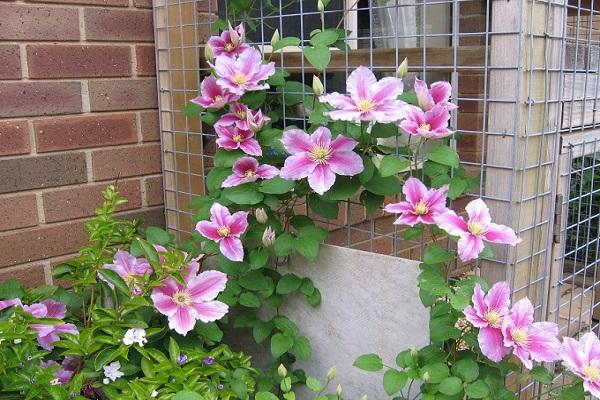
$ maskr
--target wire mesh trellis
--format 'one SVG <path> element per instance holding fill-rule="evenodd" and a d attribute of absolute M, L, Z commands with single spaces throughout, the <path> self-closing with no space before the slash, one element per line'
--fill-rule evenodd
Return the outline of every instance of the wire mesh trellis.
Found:
<path fill-rule="evenodd" d="M 480 182 L 469 195 L 456 200 L 453 206 L 459 210 L 474 196 L 480 196 L 489 204 L 495 221 L 513 227 L 523 241 L 516 249 L 494 245 L 495 256 L 475 265 L 460 266 L 458 272 L 475 268 L 490 281 L 509 280 L 516 299 L 527 295 L 534 304 L 537 318 L 548 318 L 560 323 L 562 333 L 572 334 L 598 327 L 597 293 L 598 241 L 598 150 L 595 146 L 598 126 L 597 107 L 600 90 L 600 1 L 590 0 L 331 0 L 325 12 L 325 27 L 345 27 L 350 51 L 332 50 L 332 61 L 322 77 L 327 91 L 344 91 L 347 75 L 360 64 L 371 68 L 380 76 L 392 74 L 405 56 L 409 61 L 408 89 L 416 76 L 429 82 L 443 79 L 453 83 L 452 101 L 459 106 L 451 121 L 459 136 L 450 143 L 459 151 L 465 171 Z M 204 178 L 212 166 L 216 135 L 197 117 L 186 117 L 180 112 L 189 100 L 197 95 L 201 78 L 209 72 L 203 57 L 205 43 L 219 20 L 237 19 L 226 0 L 155 0 L 154 11 L 167 227 L 183 239 L 193 230 L 193 211 L 186 206 L 196 196 L 204 193 Z M 402 227 L 392 225 L 394 217 L 381 211 L 369 216 L 357 198 L 341 206 L 337 220 L 322 221 L 330 230 L 330 243 L 418 260 L 427 241 L 416 243 L 404 239 Z M 312 30 L 321 26 L 316 1 L 276 1 L 254 0 L 252 16 L 246 22 L 249 40 L 269 56 L 271 35 L 276 28 L 284 36 L 299 36 L 306 44 Z M 302 86 L 288 87 L 283 96 L 308 96 L 314 68 L 302 57 L 302 47 L 272 54 L 278 68 L 285 67 Z M 305 117 L 282 114 L 282 124 L 306 127 Z M 521 388 L 531 394 L 537 389 L 531 383 Z M 310 212 L 306 206 L 299 205 L 298 211 Z"/>

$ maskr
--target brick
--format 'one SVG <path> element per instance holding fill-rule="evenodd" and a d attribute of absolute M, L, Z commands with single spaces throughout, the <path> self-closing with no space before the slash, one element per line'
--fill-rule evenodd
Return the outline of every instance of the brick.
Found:
<path fill-rule="evenodd" d="M 478 95 L 483 92 L 484 82 L 484 76 L 475 74 L 460 74 L 458 81 L 458 91 L 459 95 L 468 94 L 473 94 Z"/>
<path fill-rule="evenodd" d="M 76 41 L 80 39 L 78 15 L 78 10 L 74 8 L 60 8 L 39 6 L 20 4 L 12 4 L 4 2 L 0 4 L 0 15 L 2 15 L 2 20 L 0 23 L 0 37 L 4 40 L 40 40 L 49 41 L 54 40 L 67 41 L 71 40 Z"/>
<path fill-rule="evenodd" d="M 19 154 L 24 154 L 29 152 L 29 138 L 27 122 L 26 120 L 8 120 L 4 121 L 0 121 L 0 156 L 14 155 Z"/>
<path fill-rule="evenodd" d="M 157 176 L 155 177 L 150 177 L 145 179 L 144 188 L 145 203 L 150 206 L 159 205 L 163 204 L 164 200 L 163 189 L 163 176 Z"/>
<path fill-rule="evenodd" d="M 154 46 L 150 45 L 137 45 L 135 49 L 136 53 L 136 72 L 138 76 L 156 76 L 155 50 Z"/>
<path fill-rule="evenodd" d="M 6 268 L 0 269 L 0 282 L 2 282 L 11 279 L 17 279 L 24 287 L 33 288 L 42 285 L 46 283 L 44 267 L 44 264 L 38 263 L 31 265 L 19 266 L 12 268 Z"/>
<path fill-rule="evenodd" d="M 464 1 L 460 3 L 460 17 L 466 16 L 473 15 L 486 15 L 486 4 L 485 0 L 474 0 L 472 1 Z"/>
<path fill-rule="evenodd" d="M 134 3 L 135 7 L 140 8 L 152 8 L 152 0 L 134 0 Z"/>
<path fill-rule="evenodd" d="M 141 210 L 130 211 L 121 213 L 118 214 L 119 218 L 124 219 L 130 220 L 135 219 L 143 221 L 142 227 L 152 226 L 165 227 L 164 207 L 156 207 L 154 208 L 149 208 Z"/>
<path fill-rule="evenodd" d="M 34 130 L 36 138 L 38 152 L 44 152 L 120 144 L 133 143 L 137 141 L 136 122 L 136 117 L 134 113 L 121 113 L 115 114 L 88 115 L 73 117 L 58 117 L 39 119 L 34 122 Z"/>
<path fill-rule="evenodd" d="M 457 120 L 457 130 L 476 131 L 482 131 L 483 127 L 483 115 L 481 114 L 463 113 L 459 113 Z"/>
<path fill-rule="evenodd" d="M 103 183 L 75 187 L 63 188 L 47 191 L 42 194 L 45 219 L 46 223 L 58 222 L 80 218 L 87 217 L 94 215 L 94 210 L 102 204 L 102 198 L 101 191 L 105 189 L 107 185 Z M 141 207 L 141 194 L 140 181 L 136 179 L 133 180 L 121 181 L 117 183 L 118 188 L 120 195 L 128 200 L 128 202 L 118 207 L 118 211 L 133 209 Z"/>
<path fill-rule="evenodd" d="M 129 4 L 129 0 L 27 0 L 30 2 L 37 3 L 35 2 L 48 3 L 64 4 L 85 5 L 111 6 L 122 7 L 127 7 Z"/>
<path fill-rule="evenodd" d="M 89 81 L 89 87 L 90 105 L 92 111 L 108 111 L 119 110 L 142 109 L 157 108 L 157 99 L 156 80 L 148 78 L 146 79 L 131 79 L 111 80 Z"/>
<path fill-rule="evenodd" d="M 152 12 L 148 10 L 125 10 L 111 9 L 89 8 L 85 10 L 84 16 L 86 29 L 86 40 L 113 41 L 153 41 L 153 35 Z"/>
<path fill-rule="evenodd" d="M 42 44 L 44 45 L 27 45 L 27 58 L 30 78 L 67 78 L 90 77 L 118 77 L 131 75 L 131 49 L 127 46 L 81 45 Z"/>
<path fill-rule="evenodd" d="M 93 151 L 92 156 L 93 172 L 94 180 L 106 180 L 120 177 L 124 177 L 155 174 L 161 172 L 161 153 L 159 144 L 144 145 Z"/>
<path fill-rule="evenodd" d="M 76 221 L 64 223 L 48 225 L 16 231 L 11 231 L 0 234 L 0 243 L 2 243 L 2 257 L 0 257 L 0 267 L 11 266 L 19 264 L 67 254 L 75 252 L 86 243 L 88 239 L 87 234 L 84 228 L 84 221 Z"/>
<path fill-rule="evenodd" d="M 35 194 L 19 194 L 15 195 L 8 195 L 0 196 L 0 231 L 12 230 L 34 226 L 38 224 L 38 217 L 36 197 Z"/>
<path fill-rule="evenodd" d="M 79 113 L 82 111 L 81 86 L 80 82 L 0 82 L 0 117 L 38 116 L 45 115 L 51 115 L 73 113 Z"/>
<path fill-rule="evenodd" d="M 198 12 L 209 12 L 216 13 L 218 10 L 218 5 L 216 1 L 206 0 L 198 0 L 196 3 Z"/>
<path fill-rule="evenodd" d="M 146 142 L 153 141 L 160 141 L 160 127 L 158 113 L 157 111 L 147 111 L 140 113 L 140 120 L 141 128 L 142 140 Z"/>
<path fill-rule="evenodd" d="M 20 50 L 18 45 L 4 45 L 0 44 L 0 79 L 6 80 L 11 79 L 20 79 L 22 75 L 21 69 Z"/>
<path fill-rule="evenodd" d="M 0 159 L 0 193 L 4 193 L 49 187 L 80 183 L 87 181 L 87 177 L 85 157 L 83 153 L 80 152 L 76 153 L 69 153 L 41 156 L 26 157 L 7 159 Z"/>

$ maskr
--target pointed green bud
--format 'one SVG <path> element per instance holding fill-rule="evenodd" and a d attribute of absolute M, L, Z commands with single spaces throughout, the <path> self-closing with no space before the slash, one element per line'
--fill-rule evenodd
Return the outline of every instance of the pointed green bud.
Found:
<path fill-rule="evenodd" d="M 274 46 L 278 43 L 280 39 L 280 35 L 278 29 L 276 29 L 273 34 L 271 40 L 271 45 Z"/>
<path fill-rule="evenodd" d="M 321 96 L 324 92 L 324 86 L 320 79 L 317 76 L 313 75 L 313 79 L 312 84 L 313 91 L 316 96 Z"/>
<path fill-rule="evenodd" d="M 288 371 L 287 370 L 283 364 L 280 364 L 277 370 L 278 374 L 281 378 L 284 378 L 287 374 Z"/>
<path fill-rule="evenodd" d="M 402 78 L 406 76 L 408 73 L 408 62 L 407 58 L 404 58 L 404 59 L 401 63 L 397 69 L 396 74 L 396 75 L 398 78 Z"/>
<path fill-rule="evenodd" d="M 337 371 L 335 367 L 331 367 L 328 371 L 326 376 L 329 381 L 336 379 Z"/>

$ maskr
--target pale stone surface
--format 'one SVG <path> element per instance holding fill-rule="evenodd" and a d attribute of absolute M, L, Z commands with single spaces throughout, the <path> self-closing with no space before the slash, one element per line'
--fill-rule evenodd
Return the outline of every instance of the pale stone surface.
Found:
<path fill-rule="evenodd" d="M 316 308 L 309 307 L 301 296 L 296 299 L 288 299 L 282 313 L 299 325 L 301 334 L 309 338 L 313 347 L 313 358 L 307 363 L 298 362 L 297 366 L 303 368 L 309 375 L 324 379 L 327 370 L 332 366 L 337 367 L 338 377 L 331 389 L 333 393 L 338 382 L 342 385 L 345 399 L 358 399 L 365 393 L 370 399 L 381 400 L 388 398 L 382 388 L 382 373 L 363 372 L 351 365 L 360 354 L 371 353 L 380 354 L 387 365 L 394 365 L 397 353 L 408 348 L 419 348 L 428 344 L 428 312 L 420 303 L 417 285 L 418 263 L 414 261 L 334 246 L 324 245 L 321 249 L 318 261 L 313 264 L 300 257 L 292 258 L 289 270 L 299 275 L 311 278 L 322 294 L 322 304 Z M 251 336 L 243 347 L 248 350 L 257 346 L 246 347 L 253 342 Z M 299 396 L 299 400 L 313 399 L 308 396 Z"/>

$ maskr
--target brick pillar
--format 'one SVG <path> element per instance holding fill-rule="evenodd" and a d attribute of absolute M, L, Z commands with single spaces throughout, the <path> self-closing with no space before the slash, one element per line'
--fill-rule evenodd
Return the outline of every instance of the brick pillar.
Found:
<path fill-rule="evenodd" d="M 151 0 L 30 0 L 26 2 L 0 2 L 0 37 L 4 41 L 0 45 L 0 281 L 14 276 L 30 286 L 50 281 L 50 265 L 76 252 L 86 241 L 84 223 L 102 201 L 100 190 L 118 180 L 119 191 L 130 201 L 119 209 L 125 218 L 141 218 L 152 224 L 163 225 L 163 202 L 152 21 Z"/>

